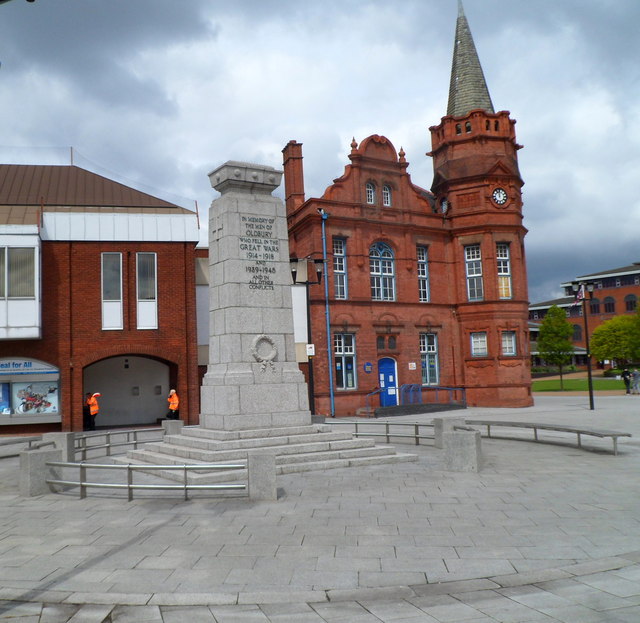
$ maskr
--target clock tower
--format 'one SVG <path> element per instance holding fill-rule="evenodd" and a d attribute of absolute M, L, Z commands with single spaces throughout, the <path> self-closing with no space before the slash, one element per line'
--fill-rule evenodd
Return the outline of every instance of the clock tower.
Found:
<path fill-rule="evenodd" d="M 437 208 L 450 235 L 448 257 L 454 277 L 453 313 L 457 318 L 459 355 L 456 359 L 459 373 L 467 392 L 468 405 L 526 406 L 531 404 L 528 323 L 528 299 L 524 243 L 526 231 L 522 223 L 522 180 L 518 166 L 515 124 L 508 111 L 495 112 L 461 0 L 459 0 L 447 114 L 438 125 L 430 128 L 434 171 L 432 187 Z"/>

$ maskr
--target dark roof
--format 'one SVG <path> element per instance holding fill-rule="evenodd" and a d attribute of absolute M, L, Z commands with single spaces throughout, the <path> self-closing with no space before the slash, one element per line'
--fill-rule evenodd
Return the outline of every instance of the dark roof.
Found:
<path fill-rule="evenodd" d="M 640 272 L 640 262 L 636 262 L 628 266 L 601 271 L 593 273 L 586 275 L 579 276 L 578 279 L 582 279 L 586 277 L 594 277 L 604 275 L 609 275 L 619 273 L 629 273 Z"/>
<path fill-rule="evenodd" d="M 450 85 L 447 115 L 458 116 L 465 116 L 472 110 L 481 109 L 491 113 L 495 112 L 467 19 L 464 12 L 461 0 L 458 0 L 458 9 Z"/>
<path fill-rule="evenodd" d="M 564 297 L 542 302 L 532 303 L 529 306 L 529 308 L 546 308 L 550 307 L 554 305 L 560 306 L 564 305 L 571 304 L 575 301 L 575 297 L 571 296 L 567 297 Z"/>
<path fill-rule="evenodd" d="M 73 165 L 0 165 L 0 223 L 22 224 L 35 222 L 33 217 L 43 205 L 45 211 L 90 212 L 116 211 L 121 212 L 190 213 L 190 211 L 163 200 Z"/>

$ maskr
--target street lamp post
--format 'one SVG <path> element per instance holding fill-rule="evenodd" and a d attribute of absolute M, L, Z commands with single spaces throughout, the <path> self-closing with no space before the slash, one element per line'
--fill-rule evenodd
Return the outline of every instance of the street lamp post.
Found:
<path fill-rule="evenodd" d="M 590 410 L 594 410 L 594 399 L 593 388 L 592 369 L 590 347 L 590 342 L 588 324 L 588 310 L 586 293 L 588 294 L 589 304 L 593 298 L 593 294 L 595 286 L 594 282 L 582 281 L 574 281 L 572 284 L 572 289 L 576 296 L 581 296 L 585 336 L 585 343 L 587 362 L 588 386 Z"/>
<path fill-rule="evenodd" d="M 329 292 L 328 279 L 327 249 L 326 238 L 326 221 L 329 215 L 322 207 L 317 210 L 321 217 L 323 258 L 324 282 L 325 308 L 326 333 L 327 341 L 328 376 L 330 399 L 330 416 L 335 418 L 335 405 L 333 381 L 333 372 L 332 349 L 330 326 Z"/>

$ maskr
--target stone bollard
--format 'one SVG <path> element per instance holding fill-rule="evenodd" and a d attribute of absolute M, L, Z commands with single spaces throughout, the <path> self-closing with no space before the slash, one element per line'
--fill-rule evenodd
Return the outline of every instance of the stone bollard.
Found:
<path fill-rule="evenodd" d="M 54 441 L 54 448 L 62 451 L 62 457 L 61 461 L 66 462 L 75 462 L 75 433 L 71 432 L 59 433 L 61 432 L 55 432 L 51 433 L 44 433 L 42 436 L 42 441 L 47 442 Z"/>
<path fill-rule="evenodd" d="M 182 420 L 167 420 L 162 420 L 162 424 L 163 432 L 164 436 L 171 435 L 176 435 L 181 434 L 182 429 L 184 424 Z"/>
<path fill-rule="evenodd" d="M 434 432 L 434 447 L 441 449 L 443 448 L 443 433 L 446 431 L 452 431 L 455 426 L 465 426 L 465 419 L 458 417 L 451 417 L 449 418 L 433 418 Z"/>
<path fill-rule="evenodd" d="M 252 500 L 277 500 L 276 471 L 276 454 L 273 452 L 255 451 L 248 453 L 247 460 L 248 482 L 249 498 Z"/>
<path fill-rule="evenodd" d="M 46 494 L 56 490 L 54 487 L 47 484 L 45 479 L 60 479 L 60 469 L 55 467 L 48 467 L 45 463 L 55 461 L 59 462 L 62 461 L 62 450 L 58 449 L 43 448 L 45 449 L 27 450 L 20 453 L 19 491 L 21 496 L 26 497 L 36 496 Z"/>
<path fill-rule="evenodd" d="M 481 472 L 482 465 L 481 432 L 471 429 L 466 430 L 458 430 L 446 431 L 442 434 L 445 457 L 445 470 L 449 471 L 464 472 Z"/>

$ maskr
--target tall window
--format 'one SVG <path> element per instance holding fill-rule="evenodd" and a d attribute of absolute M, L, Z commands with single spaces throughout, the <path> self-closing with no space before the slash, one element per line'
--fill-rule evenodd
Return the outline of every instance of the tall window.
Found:
<path fill-rule="evenodd" d="M 484 357 L 488 355 L 487 335 L 486 332 L 475 332 L 471 334 L 471 355 L 474 357 Z"/>
<path fill-rule="evenodd" d="M 422 385 L 437 385 L 439 381 L 438 350 L 437 345 L 437 335 L 433 333 L 420 333 L 420 349 L 422 376 Z"/>
<path fill-rule="evenodd" d="M 356 373 L 356 364 L 355 335 L 348 333 L 336 333 L 334 336 L 334 353 L 335 381 L 337 389 L 355 389 L 357 380 Z"/>
<path fill-rule="evenodd" d="M 102 328 L 106 330 L 123 328 L 122 276 L 122 258 L 121 253 L 102 253 Z"/>
<path fill-rule="evenodd" d="M 333 264 L 334 286 L 335 299 L 347 299 L 348 294 L 347 285 L 346 243 L 346 240 L 342 238 L 333 238 Z"/>
<path fill-rule="evenodd" d="M 594 315 L 595 314 L 599 314 L 600 312 L 600 302 L 598 298 L 594 298 L 589 301 L 590 310 L 590 314 Z"/>
<path fill-rule="evenodd" d="M 366 202 L 369 204 L 375 204 L 376 198 L 376 189 L 374 184 L 368 181 L 365 186 L 366 194 Z"/>
<path fill-rule="evenodd" d="M 512 287 L 510 261 L 510 253 L 509 244 L 505 243 L 497 243 L 496 248 L 497 267 L 498 277 L 498 283 L 499 299 L 512 299 Z"/>
<path fill-rule="evenodd" d="M 27 299 L 35 298 L 35 247 L 0 247 L 0 298 Z"/>
<path fill-rule="evenodd" d="M 606 297 L 604 300 L 604 312 L 607 313 L 615 313 L 615 299 L 612 297 Z"/>
<path fill-rule="evenodd" d="M 517 354 L 516 331 L 503 331 L 501 335 L 502 345 L 502 356 L 516 356 Z"/>
<path fill-rule="evenodd" d="M 428 248 L 425 246 L 417 246 L 417 271 L 418 279 L 419 301 L 422 302 L 428 302 L 430 298 L 428 274 Z"/>
<path fill-rule="evenodd" d="M 154 329 L 158 328 L 157 314 L 157 290 L 156 267 L 156 253 L 137 253 L 137 329 Z"/>
<path fill-rule="evenodd" d="M 372 300 L 380 301 L 391 301 L 395 300 L 395 287 L 394 256 L 393 252 L 387 244 L 379 242 L 370 247 L 369 255 L 370 263 L 370 279 Z"/>
<path fill-rule="evenodd" d="M 636 295 L 632 294 L 630 294 L 624 297 L 626 311 L 632 312 L 636 310 L 637 306 L 637 299 Z"/>
<path fill-rule="evenodd" d="M 470 245 L 465 248 L 465 255 L 468 301 L 478 301 L 483 300 L 482 260 L 481 255 L 480 245 Z"/>
<path fill-rule="evenodd" d="M 384 185 L 382 189 L 382 192 L 383 206 L 388 207 L 392 206 L 392 191 L 390 186 L 388 185 Z"/>

